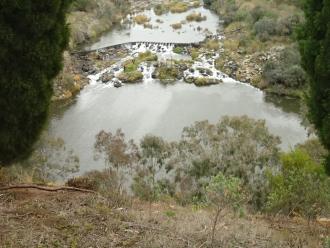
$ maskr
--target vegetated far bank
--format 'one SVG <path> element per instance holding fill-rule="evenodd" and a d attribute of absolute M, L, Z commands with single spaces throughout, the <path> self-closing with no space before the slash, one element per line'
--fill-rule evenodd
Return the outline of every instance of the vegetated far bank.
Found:
<path fill-rule="evenodd" d="M 271 2 L 264 0 L 258 0 L 248 1 L 240 0 L 228 1 L 204 0 L 205 5 L 215 11 L 224 21 L 224 31 L 226 38 L 223 45 L 224 51 L 224 56 L 221 56 L 217 62 L 217 67 L 233 77 L 240 81 L 249 83 L 269 93 L 285 96 L 302 98 L 303 92 L 307 86 L 307 77 L 300 64 L 301 60 L 297 44 L 295 40 L 295 29 L 303 22 L 304 17 L 300 1 L 286 1 L 278 0 Z"/>

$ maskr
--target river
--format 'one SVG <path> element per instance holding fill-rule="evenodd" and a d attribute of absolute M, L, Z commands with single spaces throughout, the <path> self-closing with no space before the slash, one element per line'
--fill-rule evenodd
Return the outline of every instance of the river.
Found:
<path fill-rule="evenodd" d="M 92 76 L 91 83 L 78 95 L 71 104 L 61 111 L 54 111 L 49 126 L 49 132 L 54 136 L 63 138 L 69 148 L 73 149 L 80 159 L 81 172 L 104 168 L 104 164 L 100 161 L 93 161 L 93 146 L 96 134 L 101 130 L 112 131 L 121 128 L 128 138 L 139 139 L 149 133 L 161 136 L 168 140 L 175 140 L 179 138 L 183 127 L 191 125 L 196 121 L 207 120 L 214 123 L 224 115 L 235 116 L 245 115 L 259 119 L 265 119 L 270 132 L 280 137 L 282 141 L 281 148 L 286 150 L 298 143 L 306 140 L 307 132 L 302 124 L 299 115 L 293 110 L 296 104 L 291 102 L 292 108 L 280 108 L 271 101 L 266 101 L 263 92 L 246 84 L 241 83 L 222 75 L 224 83 L 207 87 L 199 87 L 179 81 L 172 85 L 165 86 L 150 77 L 150 68 L 144 68 L 144 79 L 142 83 L 115 88 L 110 84 L 103 84 Z M 145 12 L 151 18 L 151 22 L 156 25 L 156 19 L 161 19 L 161 25 L 155 29 L 150 29 L 135 25 L 130 25 L 106 34 L 89 48 L 96 49 L 121 42 L 138 41 L 195 42 L 203 40 L 205 36 L 205 27 L 214 35 L 219 28 L 219 18 L 208 10 L 202 7 L 190 11 L 199 11 L 208 18 L 205 22 L 188 24 L 180 31 L 173 30 L 169 25 L 184 19 L 187 13 L 179 14 L 167 14 L 160 17 L 154 15 L 152 9 Z M 165 57 L 172 52 L 167 51 L 159 55 Z M 198 26 L 202 26 L 201 30 Z"/>

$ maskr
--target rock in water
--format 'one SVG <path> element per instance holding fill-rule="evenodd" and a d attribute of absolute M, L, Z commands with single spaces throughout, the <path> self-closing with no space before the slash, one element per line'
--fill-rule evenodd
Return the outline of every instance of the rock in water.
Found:
<path fill-rule="evenodd" d="M 105 73 L 101 76 L 100 81 L 101 79 L 102 83 L 106 83 L 112 80 L 114 76 L 113 74 L 109 73 Z"/>

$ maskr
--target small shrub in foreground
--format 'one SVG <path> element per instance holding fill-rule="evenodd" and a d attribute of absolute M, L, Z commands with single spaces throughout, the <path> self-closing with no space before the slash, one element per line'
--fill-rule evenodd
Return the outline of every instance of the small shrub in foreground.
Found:
<path fill-rule="evenodd" d="M 267 210 L 276 213 L 281 213 L 287 215 L 299 214 L 309 218 L 315 218 L 320 215 L 329 214 L 330 208 L 330 181 L 324 172 L 324 168 L 320 165 L 315 163 L 305 152 L 299 149 L 295 150 L 282 156 L 282 169 L 278 175 L 269 175 L 270 185 L 270 192 L 267 203 Z"/>
<path fill-rule="evenodd" d="M 244 195 L 242 192 L 242 186 L 241 188 L 242 183 L 240 179 L 235 177 L 226 177 L 223 173 L 219 173 L 219 174 L 211 178 L 210 184 L 206 187 L 206 193 L 208 202 L 215 206 L 216 210 L 215 219 L 214 217 L 211 238 L 211 244 L 215 243 L 214 242 L 215 229 L 221 213 L 223 209 L 228 208 L 232 208 L 236 211 L 239 209 L 241 204 L 244 200 Z"/>

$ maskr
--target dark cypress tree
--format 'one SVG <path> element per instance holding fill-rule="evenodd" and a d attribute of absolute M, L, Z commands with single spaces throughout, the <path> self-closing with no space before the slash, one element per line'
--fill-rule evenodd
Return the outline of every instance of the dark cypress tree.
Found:
<path fill-rule="evenodd" d="M 69 31 L 66 21 L 66 13 L 72 0 L 0 0 L 0 166 L 7 165 L 13 162 L 27 157 L 31 151 L 34 143 L 37 139 L 47 119 L 49 105 L 52 94 L 52 80 L 60 71 L 62 67 L 63 53 L 67 46 L 69 38 Z"/>
<path fill-rule="evenodd" d="M 310 86 L 309 107 L 310 119 L 315 126 L 318 132 L 320 138 L 325 147 L 330 151 L 330 0 L 306 0 L 304 9 L 306 18 L 306 21 L 303 27 L 301 27 L 299 34 L 300 44 L 300 48 L 302 56 L 303 65 L 309 76 Z M 326 162 L 326 168 L 329 175 L 330 175 L 330 153 Z"/>

